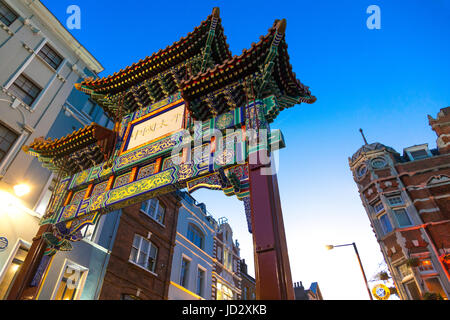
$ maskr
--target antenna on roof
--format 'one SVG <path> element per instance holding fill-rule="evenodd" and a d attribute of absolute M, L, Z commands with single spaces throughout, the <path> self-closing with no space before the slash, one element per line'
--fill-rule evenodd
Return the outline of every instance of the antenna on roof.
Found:
<path fill-rule="evenodd" d="M 368 146 L 368 143 L 364 134 L 363 129 L 359 129 L 360 132 L 362 136 L 366 146 L 367 144 Z"/>

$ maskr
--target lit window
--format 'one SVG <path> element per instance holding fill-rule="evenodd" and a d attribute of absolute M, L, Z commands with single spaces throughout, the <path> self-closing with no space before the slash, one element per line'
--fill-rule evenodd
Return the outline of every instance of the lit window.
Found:
<path fill-rule="evenodd" d="M 20 99 L 27 105 L 31 106 L 38 96 L 42 90 L 42 89 L 35 84 L 28 78 L 21 74 L 11 86 L 10 90 Z"/>
<path fill-rule="evenodd" d="M 28 249 L 24 247 L 20 247 L 13 259 L 11 263 L 4 273 L 3 279 L 0 284 L 0 300 L 5 299 L 8 295 L 13 283 L 17 276 L 20 268 L 22 264 L 23 264 L 28 253 Z"/>
<path fill-rule="evenodd" d="M 1 124 L 0 125 L 0 163 L 7 154 L 12 146 L 15 142 L 18 137 L 18 135 Z"/>
<path fill-rule="evenodd" d="M 383 215 L 379 217 L 379 221 L 382 227 L 384 234 L 386 234 L 392 231 L 392 226 L 389 220 L 387 215 L 385 214 L 383 214 Z"/>
<path fill-rule="evenodd" d="M 52 48 L 47 44 L 38 52 L 38 56 L 39 56 L 50 65 L 53 69 L 57 70 L 58 68 L 61 64 L 63 60 L 63 58 Z"/>
<path fill-rule="evenodd" d="M 384 210 L 384 206 L 382 202 L 378 202 L 380 203 L 375 204 L 374 208 L 373 206 L 375 213 L 379 213 Z"/>
<path fill-rule="evenodd" d="M 85 271 L 81 271 L 78 266 L 71 265 L 67 265 L 65 268 L 64 273 L 61 279 L 58 290 L 54 299 L 57 300 L 75 300 L 79 299 L 80 294 L 82 290 L 83 283 L 82 279 L 84 278 Z"/>
<path fill-rule="evenodd" d="M 141 205 L 141 211 L 148 215 L 150 217 L 155 220 L 161 224 L 163 224 L 164 220 L 165 213 L 165 209 L 160 203 L 158 199 L 154 198 L 144 202 Z"/>
<path fill-rule="evenodd" d="M 202 249 L 203 249 L 204 241 L 204 236 L 202 232 L 201 232 L 199 228 L 191 224 L 188 225 L 187 238 L 198 247 Z"/>
<path fill-rule="evenodd" d="M 196 290 L 197 295 L 202 296 L 203 298 L 204 292 L 205 274 L 205 271 L 200 268 L 198 268 L 197 281 L 197 292 Z"/>
<path fill-rule="evenodd" d="M 233 291 L 225 285 L 221 283 L 217 283 L 217 300 L 233 300 Z"/>
<path fill-rule="evenodd" d="M 404 203 L 402 197 L 400 196 L 393 196 L 395 197 L 391 197 L 387 198 L 388 201 L 391 206 L 396 206 L 400 205 Z"/>
<path fill-rule="evenodd" d="M 183 258 L 182 261 L 181 269 L 180 274 L 180 285 L 186 288 L 188 284 L 188 276 L 190 261 L 187 259 Z"/>
<path fill-rule="evenodd" d="M 151 271 L 151 272 L 155 272 L 158 249 L 153 243 L 149 241 L 138 235 L 135 235 L 129 260 L 134 263 L 142 267 Z"/>
<path fill-rule="evenodd" d="M 432 263 L 430 259 L 420 259 L 420 263 L 418 267 L 418 268 L 420 272 L 427 272 L 434 271 L 434 268 Z"/>
<path fill-rule="evenodd" d="M 394 210 L 394 214 L 397 220 L 399 227 L 407 227 L 412 225 L 412 223 L 405 209 L 400 209 L 398 210 Z"/>
<path fill-rule="evenodd" d="M 6 26 L 10 26 L 18 17 L 16 13 L 15 13 L 2 1 L 0 1 L 0 21 L 6 25 Z"/>

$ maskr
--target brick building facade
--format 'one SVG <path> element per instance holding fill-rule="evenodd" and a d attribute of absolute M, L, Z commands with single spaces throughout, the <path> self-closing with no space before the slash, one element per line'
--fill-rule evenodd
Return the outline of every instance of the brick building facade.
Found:
<path fill-rule="evenodd" d="M 123 209 L 116 237 L 104 279 L 100 300 L 138 299 L 149 300 L 167 300 L 170 281 L 173 252 L 174 251 L 177 222 L 180 200 L 176 193 L 172 193 Z"/>
<path fill-rule="evenodd" d="M 436 119 L 429 116 L 429 123 L 438 136 L 436 149 L 429 150 L 428 144 L 417 145 L 404 149 L 403 156 L 391 148 L 379 143 L 367 144 L 358 150 L 349 160 L 349 164 L 359 190 L 360 196 L 399 294 L 400 298 L 414 300 L 426 298 L 431 293 L 439 294 L 446 300 L 450 292 L 449 271 L 450 231 L 450 107 L 440 110 Z"/>
<path fill-rule="evenodd" d="M 238 243 L 233 241 L 233 232 L 226 218 L 219 219 L 219 226 L 214 238 L 214 262 L 212 276 L 212 300 L 241 300 L 241 280 L 239 268 L 240 256 L 240 251 Z"/>
<path fill-rule="evenodd" d="M 241 286 L 241 300 L 256 300 L 256 283 L 255 278 L 254 278 L 248 274 L 248 267 L 245 261 L 245 259 L 242 259 L 239 264 L 240 268 Z"/>

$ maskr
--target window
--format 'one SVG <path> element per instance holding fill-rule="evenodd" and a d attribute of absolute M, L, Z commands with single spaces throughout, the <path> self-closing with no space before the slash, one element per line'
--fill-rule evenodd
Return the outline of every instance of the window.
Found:
<path fill-rule="evenodd" d="M 188 225 L 187 237 L 190 241 L 200 248 L 203 249 L 204 241 L 204 236 L 201 230 L 197 227 L 191 224 Z"/>
<path fill-rule="evenodd" d="M 149 241 L 138 235 L 135 235 L 129 260 L 134 263 L 152 272 L 155 272 L 158 249 L 155 245 Z"/>
<path fill-rule="evenodd" d="M 14 143 L 18 137 L 18 135 L 4 126 L 0 124 L 0 163 L 7 154 Z"/>
<path fill-rule="evenodd" d="M 427 150 L 425 149 L 419 149 L 421 150 L 411 151 L 410 152 L 411 156 L 413 159 L 414 160 L 418 160 L 426 158 L 429 156 Z"/>
<path fill-rule="evenodd" d="M 6 26 L 10 26 L 18 17 L 16 13 L 15 13 L 2 1 L 0 1 L 0 21 L 6 25 Z"/>
<path fill-rule="evenodd" d="M 163 224 L 164 220 L 165 213 L 165 209 L 160 203 L 158 199 L 155 198 L 150 200 L 146 201 L 141 204 L 141 211 L 148 215 L 150 217 L 155 220 L 161 224 Z"/>
<path fill-rule="evenodd" d="M 405 209 L 400 209 L 398 210 L 394 210 L 394 214 L 397 220 L 399 227 L 405 227 L 413 225 Z"/>
<path fill-rule="evenodd" d="M 367 171 L 367 167 L 365 165 L 361 165 L 357 170 L 357 177 L 359 178 L 363 177 L 366 173 Z"/>
<path fill-rule="evenodd" d="M 81 270 L 78 266 L 72 265 L 66 265 L 64 271 L 63 275 L 60 282 L 59 287 L 53 300 L 78 300 L 82 290 L 83 283 L 86 277 L 86 271 Z"/>
<path fill-rule="evenodd" d="M 45 44 L 43 48 L 39 51 L 37 55 L 39 56 L 49 64 L 53 69 L 57 70 L 58 68 L 61 64 L 63 60 L 63 58 L 53 49 L 47 44 Z"/>
<path fill-rule="evenodd" d="M 441 295 L 445 300 L 448 300 L 448 298 L 443 288 L 441 283 L 438 278 L 430 278 L 425 280 L 426 285 L 430 293 L 431 292 L 436 293 Z"/>
<path fill-rule="evenodd" d="M 421 300 L 421 295 L 416 283 L 414 280 L 413 280 L 405 284 L 407 290 L 411 300 Z"/>
<path fill-rule="evenodd" d="M 28 253 L 28 249 L 21 246 L 18 250 L 9 266 L 6 270 L 2 281 L 0 284 L 0 300 L 5 299 L 8 295 L 13 283 L 17 276 L 20 268 L 22 264 L 23 264 Z"/>
<path fill-rule="evenodd" d="M 433 271 L 435 270 L 432 263 L 430 259 L 426 259 L 420 259 L 420 263 L 418 267 L 419 271 L 422 272 L 428 272 Z"/>
<path fill-rule="evenodd" d="M 233 258 L 232 254 L 228 249 L 224 249 L 224 261 L 223 263 L 226 269 L 227 268 L 228 270 L 232 270 L 232 264 Z"/>
<path fill-rule="evenodd" d="M 384 233 L 385 234 L 386 234 L 392 231 L 392 226 L 387 215 L 385 214 L 383 214 L 383 215 L 379 217 L 379 221 L 381 225 L 382 229 Z"/>
<path fill-rule="evenodd" d="M 188 284 L 188 275 L 190 262 L 188 259 L 184 258 L 183 257 L 182 262 L 180 276 L 180 285 L 186 288 Z"/>
<path fill-rule="evenodd" d="M 217 300 L 233 300 L 233 293 L 231 289 L 219 282 L 218 284 L 217 282 Z"/>
<path fill-rule="evenodd" d="M 23 75 L 20 75 L 16 80 L 11 86 L 11 91 L 20 99 L 27 105 L 31 106 L 40 93 L 42 89 L 37 86 L 33 82 Z"/>
<path fill-rule="evenodd" d="M 97 225 L 98 224 L 89 224 L 91 225 L 86 225 L 82 230 L 82 238 L 86 240 L 92 241 L 94 237 Z"/>
<path fill-rule="evenodd" d="M 377 159 L 372 160 L 371 165 L 372 163 L 372 167 L 374 167 L 376 169 L 380 169 L 385 167 L 386 165 L 386 161 L 384 159 L 380 158 L 375 158 Z"/>
<path fill-rule="evenodd" d="M 87 115 L 91 117 L 91 119 L 93 115 L 96 108 L 96 104 L 92 101 L 88 99 L 84 106 L 81 110 L 83 112 Z"/>
<path fill-rule="evenodd" d="M 379 213 L 384 210 L 384 206 L 382 202 L 378 202 L 380 203 L 375 204 L 374 208 L 373 206 L 375 213 Z"/>
<path fill-rule="evenodd" d="M 198 267 L 197 282 L 197 292 L 196 290 L 197 295 L 201 296 L 202 298 L 204 295 L 204 290 L 205 276 L 205 272 L 203 269 L 199 268 Z"/>
<path fill-rule="evenodd" d="M 388 201 L 391 206 L 396 206 L 400 205 L 404 203 L 402 197 L 400 196 L 393 196 L 395 197 L 391 197 L 387 198 Z"/>
<path fill-rule="evenodd" d="M 406 264 L 402 264 L 397 268 L 400 275 L 402 279 L 412 274 L 412 269 L 408 266 Z"/>

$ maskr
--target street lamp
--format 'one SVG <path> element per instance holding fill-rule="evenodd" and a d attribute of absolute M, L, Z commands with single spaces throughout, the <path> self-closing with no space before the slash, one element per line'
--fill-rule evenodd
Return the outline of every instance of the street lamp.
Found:
<path fill-rule="evenodd" d="M 373 297 L 371 293 L 369 288 L 367 279 L 364 271 L 360 257 L 355 243 L 354 242 L 350 244 L 338 245 L 326 245 L 326 249 L 329 250 L 331 250 L 337 247 L 352 246 L 353 246 L 354 249 L 363 275 L 365 283 L 370 299 L 373 300 Z"/>

